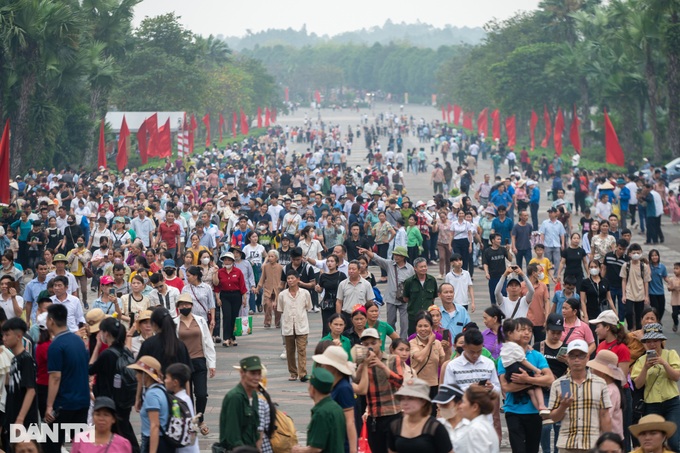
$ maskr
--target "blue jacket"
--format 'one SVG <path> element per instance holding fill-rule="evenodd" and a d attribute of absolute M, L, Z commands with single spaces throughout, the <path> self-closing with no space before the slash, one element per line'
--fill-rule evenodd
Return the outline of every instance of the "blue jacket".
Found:
<path fill-rule="evenodd" d="M 530 195 L 530 203 L 533 204 L 539 204 L 540 200 L 540 190 L 538 187 L 534 187 Z"/>
<path fill-rule="evenodd" d="M 619 195 L 620 205 L 620 209 L 623 210 L 627 211 L 629 207 L 629 201 L 631 197 L 630 192 L 628 188 L 624 186 L 620 191 Z"/>

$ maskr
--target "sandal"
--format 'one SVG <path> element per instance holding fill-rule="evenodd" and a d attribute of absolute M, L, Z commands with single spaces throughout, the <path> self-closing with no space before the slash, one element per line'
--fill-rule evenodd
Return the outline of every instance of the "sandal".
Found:
<path fill-rule="evenodd" d="M 200 431 L 203 436 L 207 436 L 210 432 L 210 430 L 206 423 L 204 422 L 202 422 L 199 426 Z"/>
<path fill-rule="evenodd" d="M 297 381 L 297 377 L 292 376 L 290 377 L 289 377 L 288 381 L 294 382 L 292 381 Z"/>
<path fill-rule="evenodd" d="M 227 340 L 223 342 L 222 343 L 223 347 L 229 348 L 231 345 L 231 340 Z"/>
<path fill-rule="evenodd" d="M 234 340 L 231 341 L 231 346 L 235 346 L 234 347 L 238 346 L 238 343 Z"/>

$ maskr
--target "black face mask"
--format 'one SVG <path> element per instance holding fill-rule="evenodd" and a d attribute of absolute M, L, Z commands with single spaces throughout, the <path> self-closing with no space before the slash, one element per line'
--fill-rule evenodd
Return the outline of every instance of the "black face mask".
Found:
<path fill-rule="evenodd" d="M 457 355 L 462 355 L 464 351 L 463 347 L 456 347 L 456 352 L 459 354 Z"/>
<path fill-rule="evenodd" d="M 102 245 L 101 244 L 100 249 L 105 250 L 108 248 L 108 245 Z"/>
<path fill-rule="evenodd" d="M 75 221 L 68 221 L 67 223 L 70 225 L 74 225 L 75 223 Z"/>
<path fill-rule="evenodd" d="M 192 309 L 193 308 L 186 307 L 184 308 L 179 309 L 180 314 L 184 316 L 187 316 L 191 313 Z"/>

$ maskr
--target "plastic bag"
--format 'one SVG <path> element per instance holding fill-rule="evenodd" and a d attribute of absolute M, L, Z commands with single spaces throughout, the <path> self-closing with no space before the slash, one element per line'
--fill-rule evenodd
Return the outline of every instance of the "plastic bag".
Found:
<path fill-rule="evenodd" d="M 371 453 L 371 450 L 368 442 L 367 435 L 368 431 L 367 430 L 367 424 L 364 422 L 358 442 L 358 453 Z"/>
<path fill-rule="evenodd" d="M 252 334 L 252 316 L 248 316 L 248 309 L 242 306 L 239 312 L 239 317 L 237 317 L 234 326 L 234 336 L 241 336 L 248 335 Z"/>

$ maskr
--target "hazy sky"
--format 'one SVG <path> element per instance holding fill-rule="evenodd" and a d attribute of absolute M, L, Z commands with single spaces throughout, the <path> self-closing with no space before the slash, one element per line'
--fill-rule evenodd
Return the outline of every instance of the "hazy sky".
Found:
<path fill-rule="evenodd" d="M 254 32 L 270 28 L 289 28 L 298 29 L 305 23 L 309 32 L 332 35 L 347 31 L 381 25 L 387 20 L 411 23 L 418 20 L 439 27 L 449 24 L 456 26 L 481 26 L 494 17 L 502 19 L 512 16 L 517 10 L 531 10 L 537 7 L 539 0 L 455 0 L 451 1 L 433 0 L 406 1 L 402 0 L 344 0 L 336 3 L 316 0 L 249 0 L 237 2 L 233 0 L 143 0 L 135 9 L 135 26 L 146 16 L 154 16 L 173 11 L 180 16 L 183 24 L 195 33 L 204 35 L 213 34 L 222 34 L 226 36 L 243 36 L 248 28 Z"/>

